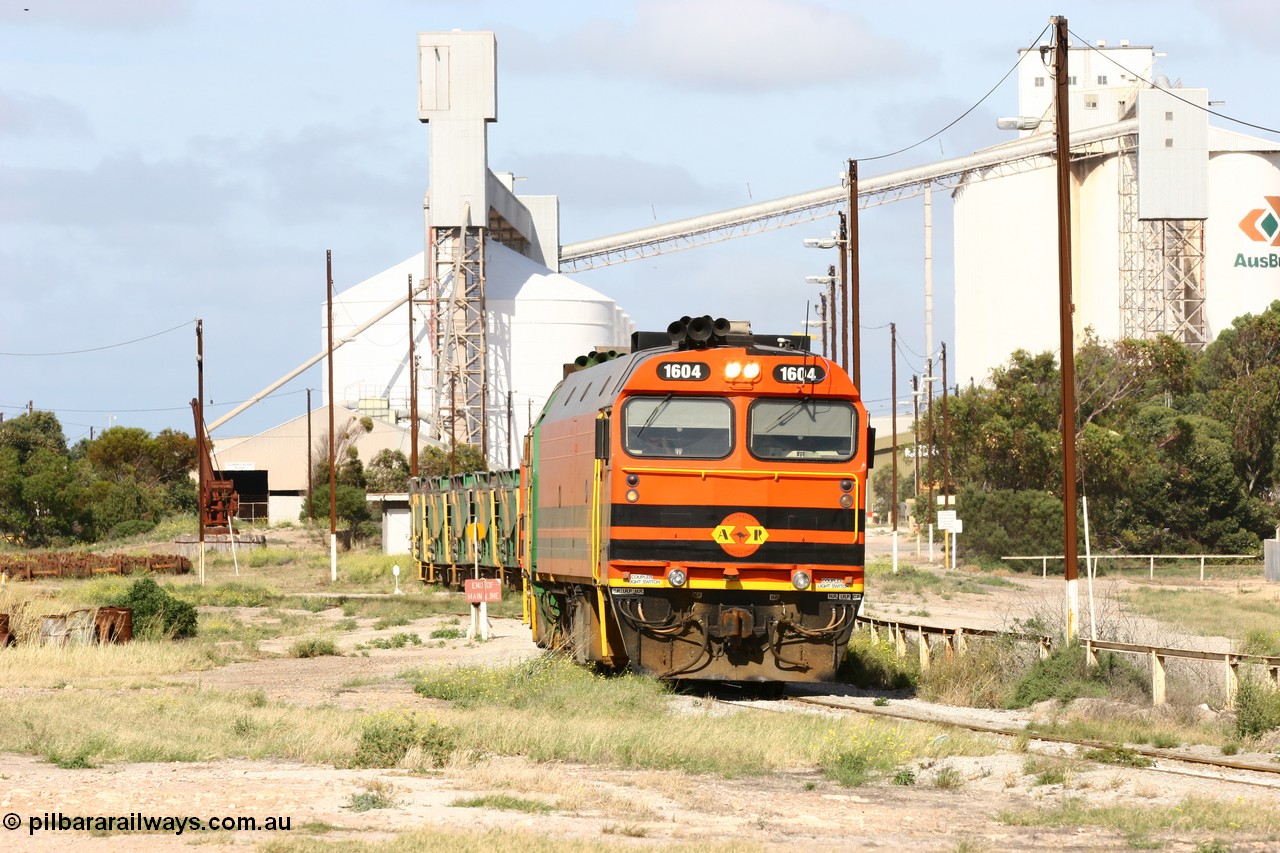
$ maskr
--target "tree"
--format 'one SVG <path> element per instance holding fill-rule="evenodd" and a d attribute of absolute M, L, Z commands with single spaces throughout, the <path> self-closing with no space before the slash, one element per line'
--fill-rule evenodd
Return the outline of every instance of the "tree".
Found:
<path fill-rule="evenodd" d="M 949 434 L 944 435 L 939 407 L 934 405 L 934 435 L 948 446 L 953 483 L 965 483 L 986 490 L 1059 489 L 1058 449 L 1060 445 L 1058 422 L 1058 370 L 1051 352 L 1034 356 L 1022 349 L 1013 353 L 1008 366 L 992 372 L 992 387 L 967 388 L 949 401 Z M 928 434 L 927 426 L 917 429 L 922 437 Z"/>
<path fill-rule="evenodd" d="M 32 412 L 0 423 L 0 534 L 28 545 L 45 545 L 67 538 L 79 537 L 85 534 L 85 513 L 82 505 L 80 484 L 75 467 L 68 456 L 64 434 L 56 416 L 49 412 Z"/>
<path fill-rule="evenodd" d="M 364 417 L 359 419 L 351 418 L 336 431 L 334 446 L 334 457 L 336 464 L 335 482 L 363 489 L 366 485 L 364 468 L 355 445 L 360 437 L 371 432 L 374 426 L 372 418 Z M 327 434 L 319 436 L 311 460 L 313 473 L 312 481 L 318 489 L 320 484 L 327 484 L 329 480 L 329 438 Z"/>
<path fill-rule="evenodd" d="M 1143 402 L 1158 396 L 1185 394 L 1192 385 L 1192 357 L 1187 348 L 1166 334 L 1151 340 L 1128 339 L 1111 343 L 1100 342 L 1089 328 L 1075 357 L 1077 393 L 1077 437 L 1094 421 L 1105 423 L 1120 420 L 1132 414 Z"/>
<path fill-rule="evenodd" d="M 1276 461 L 1280 446 L 1276 435 L 1280 430 L 1280 322 L 1280 301 L 1276 301 L 1258 316 L 1246 314 L 1236 319 L 1202 354 L 1196 375 L 1197 386 L 1206 396 L 1205 413 L 1229 425 L 1232 460 L 1250 495 L 1274 497 L 1280 476 Z"/>
<path fill-rule="evenodd" d="M 409 462 L 402 451 L 397 450 L 383 449 L 375 455 L 366 472 L 369 490 L 373 492 L 386 493 L 407 492 L 410 470 Z"/>
<path fill-rule="evenodd" d="M 448 448 L 440 448 L 432 446 L 423 446 L 419 458 L 419 472 L 422 477 L 444 476 L 453 473 L 464 473 L 489 470 L 487 463 L 477 446 L 466 444 L 458 444 L 452 456 Z"/>

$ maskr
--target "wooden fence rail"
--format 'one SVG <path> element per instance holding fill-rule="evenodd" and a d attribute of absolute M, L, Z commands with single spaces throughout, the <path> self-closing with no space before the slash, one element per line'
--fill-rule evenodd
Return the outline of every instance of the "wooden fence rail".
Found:
<path fill-rule="evenodd" d="M 1167 705 L 1166 676 L 1168 658 L 1223 663 L 1225 675 L 1226 708 L 1234 708 L 1239 688 L 1239 668 L 1242 664 L 1266 667 L 1272 685 L 1280 689 L 1280 657 L 1153 646 L 1141 644 L 1100 641 L 1083 638 L 1079 641 L 1085 650 L 1088 666 L 1098 666 L 1097 651 L 1111 651 L 1149 657 L 1152 669 L 1152 705 Z M 916 641 L 921 671 L 928 671 L 931 661 L 930 641 L 934 639 L 941 639 L 948 658 L 965 652 L 967 638 L 1006 638 L 1021 642 L 1036 643 L 1042 660 L 1050 654 L 1052 642 L 1049 636 L 973 628 L 949 628 L 863 615 L 858 618 L 857 627 L 868 630 L 873 641 L 878 643 L 882 632 L 894 644 L 898 657 L 906 657 L 908 639 Z"/>
<path fill-rule="evenodd" d="M 1183 555 L 1169 554 L 1094 554 L 1091 558 L 1096 566 L 1097 561 L 1104 559 L 1122 560 L 1127 559 L 1145 559 L 1149 561 L 1149 577 L 1154 579 L 1155 559 L 1199 559 L 1200 581 L 1204 582 L 1206 560 L 1221 560 L 1225 559 L 1238 560 L 1260 561 L 1261 557 L 1256 554 L 1187 554 Z M 1042 577 L 1047 577 L 1047 564 L 1049 560 L 1064 560 L 1063 555 L 1038 555 L 1036 556 L 1004 556 L 1000 559 L 1007 561 L 1033 561 L 1038 560 L 1042 562 Z"/>

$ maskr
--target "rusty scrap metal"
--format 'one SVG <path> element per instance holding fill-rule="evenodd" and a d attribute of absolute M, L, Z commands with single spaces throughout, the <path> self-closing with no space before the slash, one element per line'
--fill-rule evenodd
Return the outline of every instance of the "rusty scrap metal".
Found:
<path fill-rule="evenodd" d="M 190 558 L 176 555 L 159 555 L 137 556 L 116 554 L 106 555 L 63 553 L 44 554 L 0 554 L 0 570 L 11 580 L 30 580 L 47 577 L 90 577 L 102 574 L 127 574 L 144 571 L 183 574 L 191 570 Z"/>
<path fill-rule="evenodd" d="M 57 646 L 123 643 L 133 640 L 132 609 L 123 607 L 105 606 L 94 609 L 81 609 L 62 614 L 50 614 L 39 617 L 39 626 L 33 641 L 37 644 Z M 0 649 L 17 644 L 17 634 L 10 631 L 10 614 L 0 613 Z"/>

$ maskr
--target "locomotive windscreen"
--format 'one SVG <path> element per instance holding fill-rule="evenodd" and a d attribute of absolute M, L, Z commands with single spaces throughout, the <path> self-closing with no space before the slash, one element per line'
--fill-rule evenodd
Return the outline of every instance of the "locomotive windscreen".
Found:
<path fill-rule="evenodd" d="M 804 398 L 799 400 L 779 399 L 761 399 L 753 402 L 748 413 L 748 435 L 749 449 L 753 456 L 763 459 L 799 459 L 848 461 L 856 452 L 857 412 L 849 402 Z"/>
<path fill-rule="evenodd" d="M 723 458 L 731 452 L 733 444 L 733 410 L 728 400 L 722 398 L 678 397 L 669 395 L 662 397 L 633 397 L 623 406 L 623 421 L 626 452 L 631 455 L 649 457 Z"/>

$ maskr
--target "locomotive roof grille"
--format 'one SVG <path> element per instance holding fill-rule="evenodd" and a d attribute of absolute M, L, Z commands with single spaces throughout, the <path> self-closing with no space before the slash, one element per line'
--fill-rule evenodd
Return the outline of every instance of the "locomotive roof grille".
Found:
<path fill-rule="evenodd" d="M 631 352 L 672 347 L 677 351 L 697 350 L 724 346 L 792 350 L 808 353 L 810 349 L 810 338 L 806 335 L 784 335 L 752 334 L 749 321 L 731 321 L 723 318 L 713 319 L 709 314 L 698 317 L 685 316 L 669 325 L 666 332 L 640 331 L 633 333 L 631 343 Z"/>

